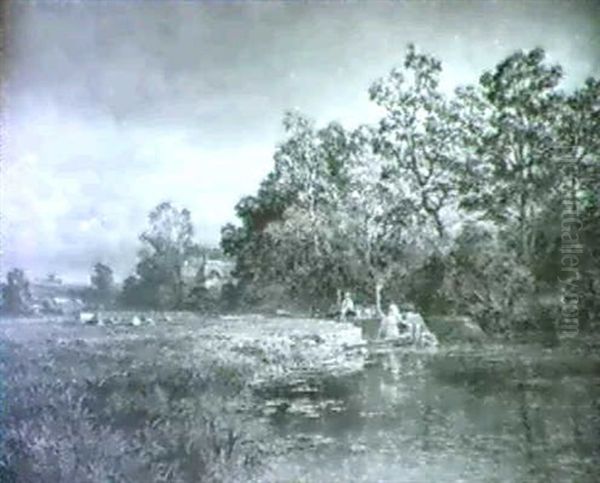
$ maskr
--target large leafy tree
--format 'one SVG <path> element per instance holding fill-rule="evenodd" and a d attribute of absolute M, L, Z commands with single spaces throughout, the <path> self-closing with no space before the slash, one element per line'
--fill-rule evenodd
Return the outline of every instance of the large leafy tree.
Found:
<path fill-rule="evenodd" d="M 378 152 L 375 145 L 378 134 L 375 130 L 367 126 L 360 126 L 350 136 L 347 176 L 347 187 L 332 213 L 332 225 L 335 239 L 340 240 L 336 249 L 340 251 L 340 263 L 343 263 L 355 285 L 361 286 L 370 293 L 379 297 L 379 293 L 391 279 L 402 279 L 418 259 L 417 253 L 426 247 L 426 237 L 416 240 L 417 229 L 419 217 L 418 208 L 407 192 L 407 187 L 390 167 L 390 161 Z"/>
<path fill-rule="evenodd" d="M 237 275 L 248 285 L 253 285 L 257 292 L 263 286 L 271 284 L 284 284 L 290 293 L 310 297 L 311 280 L 321 280 L 332 271 L 328 270 L 330 250 L 328 233 L 331 210 L 345 188 L 347 181 L 345 170 L 346 147 L 349 141 L 347 132 L 336 122 L 318 130 L 312 120 L 296 112 L 289 112 L 284 116 L 285 140 L 277 146 L 274 157 L 274 169 L 261 184 L 257 195 L 243 198 L 235 208 L 242 226 L 226 225 L 222 231 L 222 246 L 225 252 L 237 258 Z"/>
<path fill-rule="evenodd" d="M 405 196 L 410 199 L 423 221 L 433 222 L 440 239 L 446 235 L 444 212 L 448 213 L 453 208 L 455 187 L 454 177 L 455 165 L 460 154 L 459 136 L 453 121 L 454 117 L 453 106 L 439 90 L 439 80 L 442 69 L 441 63 L 433 57 L 419 53 L 412 44 L 408 50 L 403 67 L 392 70 L 389 75 L 373 84 L 370 89 L 370 98 L 385 109 L 385 113 L 378 126 L 377 136 L 374 140 L 376 150 L 388 160 L 387 175 L 405 184 Z"/>
<path fill-rule="evenodd" d="M 590 78 L 583 87 L 569 94 L 557 90 L 563 73 L 560 66 L 547 64 L 543 49 L 515 53 L 481 76 L 478 84 L 458 89 L 453 96 L 444 95 L 439 88 L 441 65 L 437 59 L 420 53 L 410 46 L 403 66 L 372 85 L 369 96 L 384 110 L 380 122 L 349 131 L 334 123 L 319 129 L 309 118 L 292 112 L 283 119 L 287 137 L 276 148 L 274 169 L 261 185 L 257 195 L 242 199 L 236 209 L 242 226 L 227 225 L 223 230 L 222 245 L 227 253 L 237 258 L 238 276 L 256 287 L 273 284 L 290 294 L 330 298 L 336 287 L 352 286 L 355 291 L 379 295 L 383 287 L 394 298 L 404 296 L 421 304 L 467 313 L 509 328 L 514 320 L 529 320 L 530 310 L 545 290 L 556 290 L 556 273 L 560 269 L 561 215 L 564 199 L 577 206 L 581 226 L 579 237 L 586 248 L 581 283 L 591 295 L 599 292 L 598 252 L 593 250 L 600 231 L 597 187 L 600 183 L 598 165 L 599 82 Z M 463 232 L 456 241 L 453 221 L 463 225 L 472 220 L 484 221 L 485 238 Z M 572 161 L 565 177 L 560 176 L 564 158 Z M 438 292 L 434 297 L 416 293 L 420 289 Z M 425 284 L 423 278 L 439 276 L 437 283 Z"/>
<path fill-rule="evenodd" d="M 142 247 L 139 253 L 139 259 L 136 269 L 137 278 L 128 280 L 127 287 L 139 294 L 140 302 L 150 305 L 157 305 L 163 308 L 173 308 L 180 307 L 184 300 L 185 292 L 183 276 L 183 269 L 187 261 L 194 257 L 199 256 L 200 250 L 193 238 L 194 233 L 190 212 L 186 209 L 178 209 L 169 202 L 162 202 L 149 213 L 149 226 L 140 236 Z"/>
<path fill-rule="evenodd" d="M 562 165 L 563 176 L 559 199 L 562 203 L 560 212 L 567 215 L 572 221 L 566 233 L 564 229 L 557 237 L 564 246 L 579 244 L 582 249 L 579 259 L 578 276 L 571 283 L 577 283 L 581 297 L 580 303 L 582 323 L 590 327 L 600 310 L 600 252 L 598 245 L 600 234 L 600 135 L 600 79 L 589 78 L 582 87 L 566 96 L 560 124 Z M 557 222 L 554 226 L 563 226 Z"/>
<path fill-rule="evenodd" d="M 598 133 L 600 129 L 600 79 L 588 78 L 582 88 L 577 89 L 569 95 L 564 96 L 559 126 L 560 140 L 560 151 L 562 164 L 568 166 L 567 172 L 568 176 L 562 181 L 568 185 L 569 198 L 574 199 L 579 198 L 585 206 L 595 203 L 594 197 L 600 171 L 600 137 Z"/>
<path fill-rule="evenodd" d="M 561 98 L 556 88 L 562 76 L 561 66 L 546 64 L 544 51 L 538 48 L 528 52 L 516 52 L 497 65 L 494 69 L 483 74 L 478 87 L 463 91 L 461 99 L 464 103 L 463 112 L 470 114 L 470 118 L 463 119 L 461 130 L 471 154 L 466 171 L 470 175 L 464 181 L 468 187 L 466 196 L 462 200 L 464 208 L 476 211 L 504 228 L 506 233 L 515 233 L 513 243 L 518 256 L 527 263 L 531 261 L 536 241 L 534 222 L 544 206 L 544 200 L 557 184 L 558 132 Z"/>
<path fill-rule="evenodd" d="M 265 232 L 269 242 L 267 252 L 262 254 L 267 264 L 260 270 L 268 283 L 280 284 L 288 298 L 315 308 L 321 305 L 322 301 L 335 295 L 336 283 L 340 278 L 335 261 L 334 241 L 330 236 L 331 232 L 329 228 L 330 219 L 321 212 L 317 218 L 312 218 L 309 212 L 299 207 L 293 206 L 286 210 L 282 220 L 270 224 Z M 315 248 L 315 237 L 317 237 L 319 245 Z"/>
<path fill-rule="evenodd" d="M 269 259 L 269 252 L 271 248 L 271 239 L 265 231 L 270 224 L 282 219 L 285 211 L 292 203 L 295 194 L 279 183 L 275 173 L 270 173 L 260 186 L 256 196 L 246 196 L 239 201 L 235 208 L 237 216 L 241 223 L 241 227 L 229 223 L 223 227 L 221 233 L 221 246 L 225 255 L 236 258 L 236 275 L 240 280 L 242 286 L 263 284 L 269 281 L 265 270 L 273 263 Z"/>
<path fill-rule="evenodd" d="M 340 124 L 333 123 L 320 130 L 316 129 L 313 121 L 298 112 L 290 111 L 284 117 L 284 125 L 286 132 L 286 140 L 277 147 L 274 158 L 274 170 L 278 183 L 284 192 L 294 193 L 294 206 L 305 213 L 310 223 L 317 224 L 340 197 L 347 184 L 346 169 L 347 146 L 349 142 L 348 135 Z M 312 239 L 313 249 L 318 256 L 320 248 L 319 230 L 315 230 Z"/>
<path fill-rule="evenodd" d="M 556 164 L 551 177 L 557 182 L 548 183 L 548 189 L 538 201 L 542 206 L 529 229 L 535 236 L 534 269 L 538 278 L 545 282 L 555 281 L 560 274 L 561 266 L 561 245 L 580 243 L 584 249 L 581 270 L 591 282 L 598 258 L 593 252 L 596 245 L 592 240 L 597 239 L 598 211 L 599 201 L 597 188 L 600 184 L 600 138 L 597 134 L 600 130 L 600 83 L 597 79 L 589 78 L 582 87 L 568 93 L 562 93 L 556 100 L 556 107 L 558 115 L 556 126 L 557 137 L 554 148 Z M 573 223 L 562 226 L 565 218 L 571 219 Z M 593 289 L 594 285 L 585 280 L 584 284 Z"/>
<path fill-rule="evenodd" d="M 470 315 L 489 331 L 507 331 L 519 325 L 523 328 L 532 326 L 536 323 L 528 309 L 534 287 L 534 281 L 530 270 L 516 258 L 512 252 L 506 248 L 501 240 L 486 225 L 475 223 L 466 223 L 453 241 L 449 252 L 445 259 L 443 279 L 438 295 L 444 302 L 445 310 L 459 314 Z"/>

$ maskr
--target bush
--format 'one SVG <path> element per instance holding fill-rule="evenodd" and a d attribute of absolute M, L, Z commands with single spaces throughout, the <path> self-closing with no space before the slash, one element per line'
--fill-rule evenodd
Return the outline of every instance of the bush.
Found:
<path fill-rule="evenodd" d="M 495 251 L 493 252 L 476 252 L 466 260 L 453 255 L 447 261 L 442 293 L 453 313 L 472 316 L 487 332 L 504 332 L 525 327 L 533 315 L 534 309 L 534 294 L 535 282 L 530 270 L 508 255 Z"/>
<path fill-rule="evenodd" d="M 0 440 L 0 481 L 9 483 L 58 482 L 130 482 L 249 481 L 253 472 L 259 469 L 259 446 L 249 440 L 236 412 L 224 410 L 226 398 L 243 398 L 240 381 L 227 383 L 223 380 L 222 371 L 238 374 L 237 366 L 231 366 L 227 359 L 209 360 L 200 367 L 191 358 L 187 335 L 166 340 L 143 337 L 122 342 L 112 339 L 109 345 L 91 345 L 80 339 L 45 337 L 31 346 L 1 347 L 0 374 L 10 397 L 1 402 L 0 426 L 4 431 Z"/>
<path fill-rule="evenodd" d="M 31 314 L 33 310 L 33 301 L 30 289 L 30 285 L 22 269 L 12 269 L 7 275 L 7 282 L 2 288 L 2 312 L 7 314 L 20 316 Z"/>

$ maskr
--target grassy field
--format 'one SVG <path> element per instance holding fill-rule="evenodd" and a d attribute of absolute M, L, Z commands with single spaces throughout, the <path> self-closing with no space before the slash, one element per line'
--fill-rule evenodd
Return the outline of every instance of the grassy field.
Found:
<path fill-rule="evenodd" d="M 353 370 L 352 362 L 340 348 L 344 335 L 350 345 L 361 338 L 357 329 L 349 327 L 342 329 L 332 322 L 267 320 L 257 316 L 248 316 L 243 319 L 207 319 L 184 313 L 170 315 L 171 322 L 152 326 L 85 326 L 66 319 L 3 319 L 0 324 L 0 374 L 2 378 L 2 459 L 0 463 L 0 482 L 71 482 L 252 481 L 264 471 L 265 455 L 273 453 L 273 437 L 254 396 L 258 387 L 266 387 L 279 378 L 287 378 L 291 372 Z"/>

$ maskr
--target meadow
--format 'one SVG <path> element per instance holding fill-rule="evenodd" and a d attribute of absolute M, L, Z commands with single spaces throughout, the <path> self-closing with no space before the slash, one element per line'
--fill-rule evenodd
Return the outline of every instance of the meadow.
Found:
<path fill-rule="evenodd" d="M 327 327 L 315 338 L 314 320 L 308 333 L 296 320 L 292 331 L 279 321 L 269 324 L 259 316 L 249 316 L 244 320 L 208 319 L 184 313 L 170 315 L 171 323 L 145 327 L 81 325 L 70 319 L 5 319 L 0 326 L 2 393 L 2 455 L 0 481 L 30 482 L 169 481 L 249 481 L 261 467 L 262 457 L 270 440 L 268 427 L 262 423 L 252 402 L 254 387 L 296 371 L 332 362 L 336 352 L 327 347 L 327 337 L 338 339 L 340 332 Z"/>

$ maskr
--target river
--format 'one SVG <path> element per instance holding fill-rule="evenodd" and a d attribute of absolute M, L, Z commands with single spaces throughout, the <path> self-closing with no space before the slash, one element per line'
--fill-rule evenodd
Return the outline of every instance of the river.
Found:
<path fill-rule="evenodd" d="M 335 377 L 327 374 L 315 375 L 274 387 L 260 395 L 271 425 L 285 443 L 279 457 L 273 459 L 269 478 L 273 481 L 458 482 L 591 482 L 600 480 L 600 364 L 598 346 L 554 346 L 510 343 L 470 347 L 447 347 L 434 352 L 399 349 L 368 354 L 364 369 L 354 374 Z"/>

